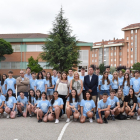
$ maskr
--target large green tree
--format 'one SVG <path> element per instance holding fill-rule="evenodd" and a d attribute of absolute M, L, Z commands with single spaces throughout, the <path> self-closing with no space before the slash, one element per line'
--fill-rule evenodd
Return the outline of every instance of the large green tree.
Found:
<path fill-rule="evenodd" d="M 43 69 L 40 65 L 39 63 L 38 65 L 38 59 L 35 60 L 32 56 L 28 59 L 28 63 L 27 67 L 30 67 L 32 72 L 36 72 L 37 73 L 43 70 Z"/>
<path fill-rule="evenodd" d="M 0 61 L 4 61 L 6 58 L 4 56 L 5 54 L 9 54 L 8 55 L 13 53 L 12 45 L 8 42 L 3 39 L 0 38 Z"/>
<path fill-rule="evenodd" d="M 133 66 L 133 70 L 139 70 L 140 72 L 140 62 L 136 62 L 138 63 L 133 64 L 132 68 Z"/>
<path fill-rule="evenodd" d="M 78 65 L 81 62 L 78 60 L 79 56 L 79 51 L 80 47 L 75 45 L 77 44 L 77 42 L 76 37 L 71 35 L 72 31 L 68 22 L 68 19 L 67 19 L 63 17 L 64 13 L 62 9 L 62 7 L 59 13 L 56 17 L 54 23 L 53 21 L 53 26 L 52 31 L 49 32 L 49 38 L 44 47 L 43 48 L 44 52 L 40 54 L 41 58 L 49 63 L 48 64 L 47 66 L 50 66 L 57 70 L 62 71 L 68 71 L 69 68 L 71 68 L 75 69 Z"/>

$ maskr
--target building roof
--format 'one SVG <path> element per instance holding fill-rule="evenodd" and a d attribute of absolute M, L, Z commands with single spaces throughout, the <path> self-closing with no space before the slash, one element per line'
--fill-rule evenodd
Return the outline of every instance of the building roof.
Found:
<path fill-rule="evenodd" d="M 131 24 L 121 29 L 124 30 L 128 30 L 140 28 L 140 23 L 134 23 L 136 24 Z"/>
<path fill-rule="evenodd" d="M 7 38 L 13 39 L 16 38 L 48 38 L 49 35 L 41 33 L 15 33 L 11 34 L 0 34 L 0 38 L 6 39 Z"/>

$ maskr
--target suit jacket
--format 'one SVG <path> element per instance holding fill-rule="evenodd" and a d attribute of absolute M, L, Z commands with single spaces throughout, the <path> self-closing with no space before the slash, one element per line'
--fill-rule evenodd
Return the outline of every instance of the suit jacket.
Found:
<path fill-rule="evenodd" d="M 92 96 L 97 96 L 97 92 L 98 82 L 98 76 L 94 74 L 93 73 L 92 78 L 90 82 L 90 76 L 88 75 L 87 74 L 84 78 L 84 86 L 86 91 L 88 91 L 90 88 L 92 90 L 92 94 L 91 92 Z"/>

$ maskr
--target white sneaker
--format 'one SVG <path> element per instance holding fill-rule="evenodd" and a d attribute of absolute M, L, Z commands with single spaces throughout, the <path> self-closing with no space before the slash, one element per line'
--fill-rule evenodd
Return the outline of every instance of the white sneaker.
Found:
<path fill-rule="evenodd" d="M 93 119 L 91 118 L 89 118 L 89 122 L 92 123 L 93 123 Z"/>
<path fill-rule="evenodd" d="M 55 124 L 58 124 L 59 122 L 59 120 L 57 118 L 55 121 Z"/>
<path fill-rule="evenodd" d="M 6 111 L 5 113 L 4 111 L 3 116 L 6 117 L 7 115 Z"/>
<path fill-rule="evenodd" d="M 140 120 L 140 116 L 137 116 L 137 121 L 139 121 Z"/>
<path fill-rule="evenodd" d="M 10 117 L 9 113 L 8 115 L 7 113 L 7 119 L 11 118 Z"/>
<path fill-rule="evenodd" d="M 66 123 L 69 123 L 70 122 L 70 118 L 67 118 Z"/>
<path fill-rule="evenodd" d="M 61 117 L 61 119 L 64 119 L 64 113 Z"/>

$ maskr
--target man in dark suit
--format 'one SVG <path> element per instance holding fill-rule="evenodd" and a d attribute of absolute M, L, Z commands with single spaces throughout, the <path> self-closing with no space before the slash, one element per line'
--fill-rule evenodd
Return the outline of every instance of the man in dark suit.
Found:
<path fill-rule="evenodd" d="M 89 75 L 86 75 L 84 78 L 84 83 L 85 91 L 89 91 L 92 95 L 92 98 L 96 104 L 97 93 L 98 81 L 98 76 L 92 73 L 94 73 L 93 67 L 89 67 Z"/>

